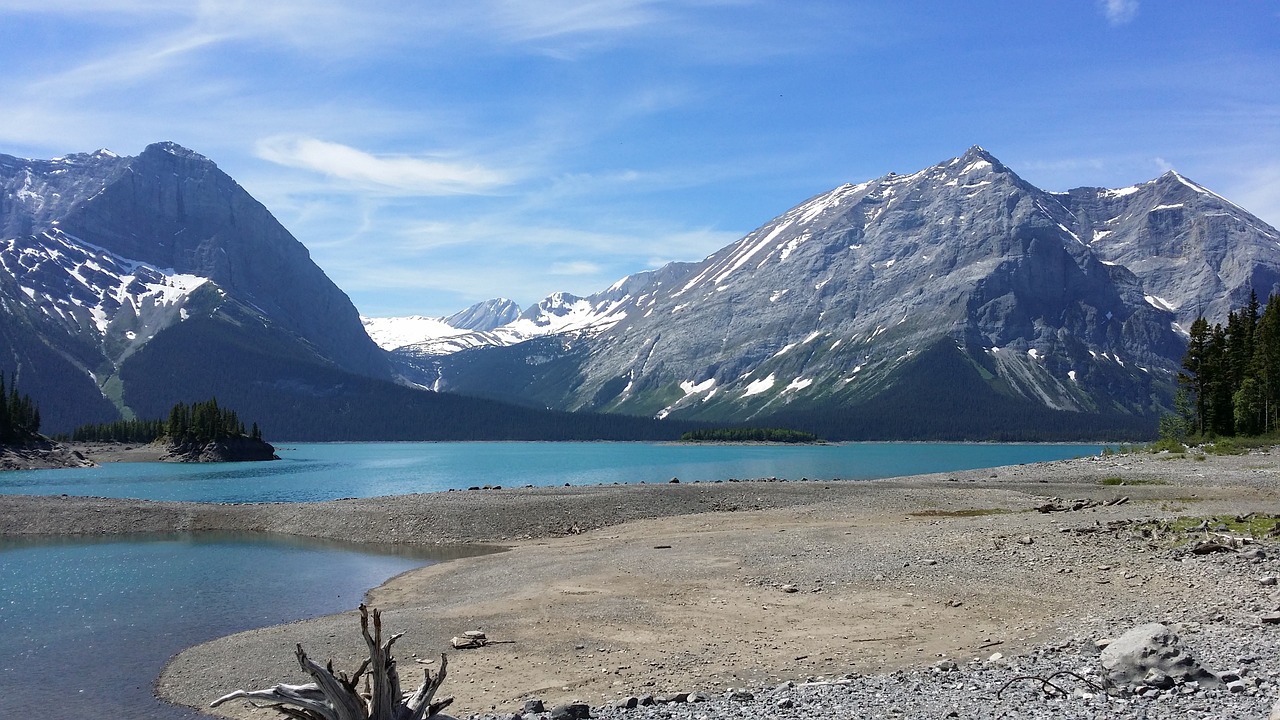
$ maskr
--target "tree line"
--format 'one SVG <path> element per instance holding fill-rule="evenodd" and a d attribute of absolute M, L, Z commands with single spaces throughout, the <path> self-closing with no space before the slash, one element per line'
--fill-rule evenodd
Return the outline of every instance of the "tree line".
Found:
<path fill-rule="evenodd" d="M 812 433 L 796 430 L 776 428 L 712 428 L 710 429 L 695 429 L 682 434 L 680 440 L 684 442 L 764 442 L 787 443 L 810 443 L 819 441 L 818 436 Z"/>
<path fill-rule="evenodd" d="M 13 443 L 30 439 L 38 434 L 41 421 L 39 408 L 29 396 L 19 393 L 15 376 L 11 375 L 7 384 L 7 391 L 3 373 L 0 373 L 0 443 Z"/>
<path fill-rule="evenodd" d="M 261 440 L 261 433 L 256 421 L 252 426 L 252 430 L 247 433 L 244 424 L 238 417 L 234 410 L 219 407 L 216 399 L 189 405 L 179 402 L 171 409 L 166 427 L 166 435 L 177 442 L 190 441 L 205 442 L 233 437 L 249 436 L 256 440 Z"/>
<path fill-rule="evenodd" d="M 1251 293 L 1247 306 L 1230 312 L 1225 327 L 1220 323 L 1211 326 L 1203 316 L 1197 318 L 1190 327 L 1188 347 L 1182 362 L 1183 372 L 1179 374 L 1180 391 L 1175 401 L 1177 413 L 1161 419 L 1161 436 L 1180 439 L 1188 435 L 1205 437 L 1266 434 L 1280 426 L 1280 295 L 1271 294 L 1263 311 L 1255 293 Z"/>
<path fill-rule="evenodd" d="M 191 442 L 202 443 L 236 437 L 248 436 L 256 440 L 262 440 L 260 428 L 255 421 L 248 432 L 235 411 L 219 406 L 216 399 L 188 404 L 179 402 L 172 407 L 167 420 L 119 420 L 80 426 L 61 438 L 73 441 L 96 442 L 128 442 L 147 443 L 166 437 L 178 443 Z"/>

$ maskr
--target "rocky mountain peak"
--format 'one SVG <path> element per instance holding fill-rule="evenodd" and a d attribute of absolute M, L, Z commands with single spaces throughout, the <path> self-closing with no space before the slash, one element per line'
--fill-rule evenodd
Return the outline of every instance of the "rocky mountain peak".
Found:
<path fill-rule="evenodd" d="M 445 324 L 458 329 L 485 332 L 514 321 L 519 317 L 521 312 L 519 306 L 513 301 L 506 298 L 494 298 L 471 306 L 459 312 L 444 318 Z"/>
<path fill-rule="evenodd" d="M 495 371 L 514 379 L 520 400 L 569 409 L 585 408 L 719 421 L 774 417 L 814 418 L 838 425 L 868 407 L 899 414 L 902 402 L 961 407 L 989 400 L 1013 425 L 1031 405 L 1053 412 L 1126 416 L 1141 424 L 1168 408 L 1185 339 L 1180 333 L 1198 307 L 1224 315 L 1254 288 L 1263 297 L 1280 287 L 1280 246 L 1268 225 L 1176 172 L 1131 188 L 1047 192 L 1027 182 L 985 149 L 975 145 L 961 155 L 907 175 L 894 174 L 838 187 L 804 201 L 700 262 L 626 278 L 584 301 L 595 308 L 590 335 L 565 333 L 562 356 L 551 342 L 470 351 L 464 362 L 438 357 L 431 376 L 439 388 L 490 394 Z M 544 303 L 543 313 L 566 304 L 562 298 Z M 927 395 L 911 388 L 930 385 Z"/>
<path fill-rule="evenodd" d="M 138 157 L 142 158 L 151 159 L 159 155 L 169 155 L 180 158 L 213 164 L 209 159 L 201 154 L 172 141 L 162 141 L 148 145 Z"/>

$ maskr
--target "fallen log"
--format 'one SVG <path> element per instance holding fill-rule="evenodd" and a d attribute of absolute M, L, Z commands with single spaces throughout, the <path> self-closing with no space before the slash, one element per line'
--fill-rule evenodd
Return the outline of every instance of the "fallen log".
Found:
<path fill-rule="evenodd" d="M 454 701 L 452 697 L 432 701 L 446 676 L 447 656 L 442 654 L 440 667 L 435 677 L 424 668 L 424 682 L 410 695 L 403 695 L 391 647 L 402 634 L 394 634 L 383 644 L 380 611 L 372 610 L 373 632 L 369 629 L 370 612 L 362 603 L 359 608 L 361 629 L 369 655 L 350 677 L 344 672 L 335 673 L 331 661 L 323 667 L 311 660 L 299 643 L 295 652 L 299 665 L 312 679 L 312 683 L 301 685 L 278 684 L 269 689 L 252 691 L 236 690 L 212 701 L 211 708 L 232 700 L 245 699 L 257 707 L 269 707 L 294 720 L 429 720 Z M 362 676 L 365 680 L 364 692 L 359 688 Z"/>

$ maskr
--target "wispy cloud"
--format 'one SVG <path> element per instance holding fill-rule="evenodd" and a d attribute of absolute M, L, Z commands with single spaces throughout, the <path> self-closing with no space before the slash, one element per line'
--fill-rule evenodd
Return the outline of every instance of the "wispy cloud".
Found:
<path fill-rule="evenodd" d="M 475 164 L 401 155 L 374 155 L 346 145 L 312 138 L 276 136 L 262 139 L 256 144 L 255 151 L 258 157 L 277 164 L 316 172 L 361 188 L 401 195 L 431 196 L 487 193 L 511 183 L 514 179 L 512 173 Z"/>
<path fill-rule="evenodd" d="M 1138 0 L 1099 0 L 1099 5 L 1108 22 L 1113 26 L 1119 26 L 1130 22 L 1136 17 L 1139 5 Z"/>

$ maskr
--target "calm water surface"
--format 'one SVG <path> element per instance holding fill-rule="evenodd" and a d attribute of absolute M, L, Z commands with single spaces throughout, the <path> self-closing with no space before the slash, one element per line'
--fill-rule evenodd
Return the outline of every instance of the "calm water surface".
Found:
<path fill-rule="evenodd" d="M 151 688 L 168 658 L 186 647 L 233 632 L 353 609 L 361 602 L 365 591 L 406 570 L 434 562 L 430 554 L 390 548 L 208 534 L 189 536 L 162 536 L 130 541 L 0 542 L 0 718 L 57 718 L 61 720 L 100 720 L 104 718 L 163 720 L 193 720 L 201 715 L 154 699 Z M 210 688 L 210 700 L 236 688 Z"/>
<path fill-rule="evenodd" d="M 124 463 L 84 469 L 7 472 L 0 475 L 0 494 L 54 494 L 216 502 L 300 502 L 463 489 L 474 486 L 572 485 L 681 481 L 763 478 L 865 479 L 1026 463 L 1099 454 L 1102 445 L 883 443 L 789 446 L 687 445 L 648 443 L 396 443 L 283 445 L 277 449 L 282 460 L 263 463 L 209 464 Z"/>
<path fill-rule="evenodd" d="M 354 609 L 368 589 L 432 558 L 400 554 L 393 549 L 257 537 L 197 535 L 107 541 L 0 542 L 0 718 L 193 720 L 198 714 L 154 700 L 151 687 L 168 657 L 186 647 L 237 631 Z M 695 446 L 637 443 L 393 443 L 385 444 L 299 444 L 280 447 L 280 462 L 233 464 L 118 464 L 86 469 L 0 473 L 0 493 L 74 495 L 219 502 L 294 502 L 438 491 L 482 485 L 574 485 L 763 478 L 862 479 L 1016 464 L 1098 454 L 1102 445 L 866 444 L 809 446 Z M 210 688 L 210 699 L 233 688 Z M 274 574 L 281 567 L 291 568 L 286 579 Z"/>

